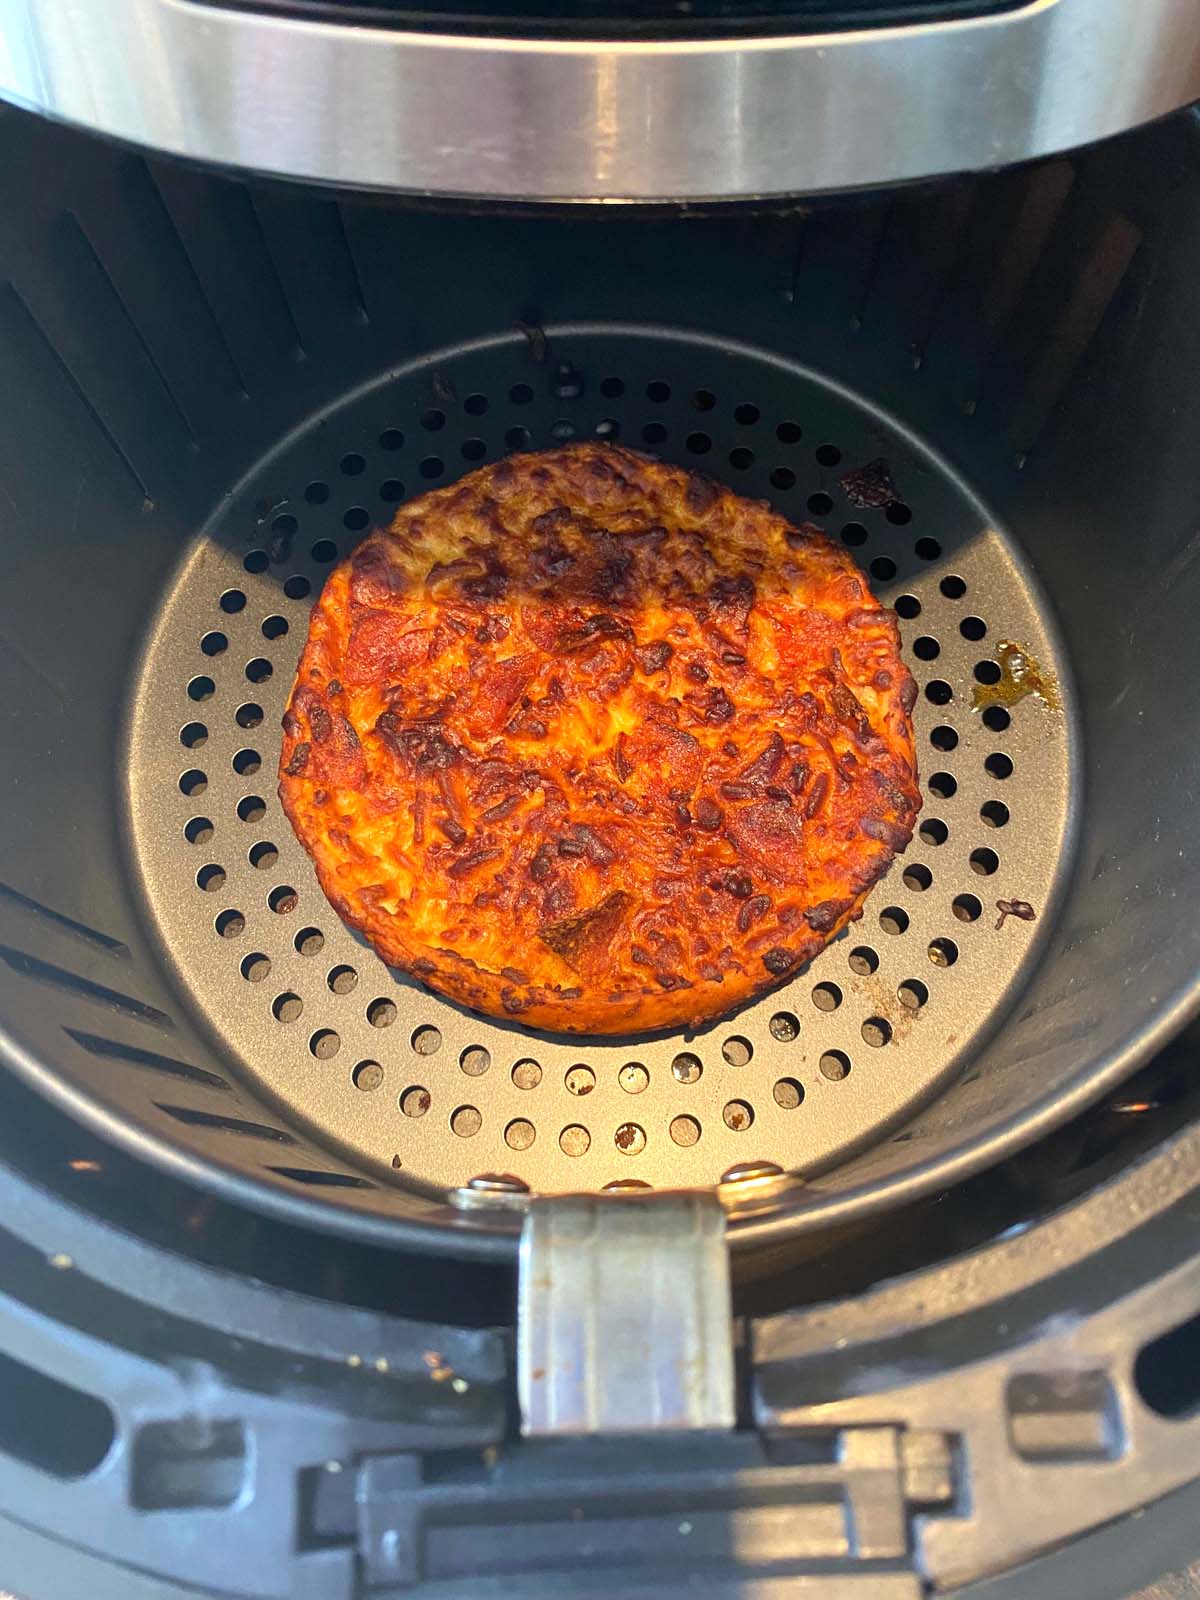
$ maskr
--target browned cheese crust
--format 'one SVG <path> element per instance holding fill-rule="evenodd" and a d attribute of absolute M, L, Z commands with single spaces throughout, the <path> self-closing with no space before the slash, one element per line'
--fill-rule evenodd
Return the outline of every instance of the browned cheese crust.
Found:
<path fill-rule="evenodd" d="M 791 976 L 861 911 L 863 897 L 909 840 L 919 804 L 911 721 L 916 685 L 900 658 L 898 631 L 843 548 L 704 477 L 623 448 L 587 443 L 507 459 L 401 507 L 389 531 L 374 533 L 331 574 L 316 605 L 285 718 L 279 794 L 337 913 L 365 934 L 385 962 L 468 1007 L 553 1031 L 609 1033 L 701 1024 Z"/>

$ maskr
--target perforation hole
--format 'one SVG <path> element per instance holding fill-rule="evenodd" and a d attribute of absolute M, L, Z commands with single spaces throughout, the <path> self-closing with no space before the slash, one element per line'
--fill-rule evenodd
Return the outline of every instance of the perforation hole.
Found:
<path fill-rule="evenodd" d="M 940 655 L 940 645 L 936 639 L 928 635 L 919 636 L 913 643 L 912 648 L 913 653 L 920 661 L 932 661 Z"/>
<path fill-rule="evenodd" d="M 314 542 L 311 548 L 310 554 L 313 561 L 319 564 L 330 564 L 337 558 L 337 546 L 334 541 L 327 539 L 321 539 Z"/>
<path fill-rule="evenodd" d="M 958 575 L 951 574 L 943 577 L 939 584 L 940 593 L 948 599 L 955 600 L 962 598 L 967 590 L 966 582 Z"/>
<path fill-rule="evenodd" d="M 776 431 L 776 436 L 780 443 L 793 444 L 799 442 L 802 437 L 802 430 L 799 424 L 790 420 L 786 420 L 778 424 Z"/>
<path fill-rule="evenodd" d="M 276 996 L 272 1003 L 272 1012 L 277 1021 L 288 1023 L 297 1020 L 303 1011 L 303 1002 L 300 996 L 291 991 L 287 991 Z"/>
<path fill-rule="evenodd" d="M 295 950 L 302 956 L 311 958 L 321 953 L 325 943 L 324 936 L 320 930 L 314 927 L 304 927 L 296 934 L 293 942 Z"/>
<path fill-rule="evenodd" d="M 914 547 L 914 552 L 919 559 L 931 562 L 936 560 L 942 555 L 942 548 L 939 542 L 931 537 L 923 537 L 916 540 Z"/>
<path fill-rule="evenodd" d="M 819 1069 L 823 1077 L 831 1081 L 840 1081 L 845 1079 L 851 1071 L 851 1063 L 849 1057 L 843 1052 L 839 1050 L 830 1050 L 822 1054 L 819 1060 Z"/>
<path fill-rule="evenodd" d="M 1000 706 L 989 706 L 983 711 L 981 720 L 990 731 L 998 733 L 1005 731 L 1009 728 L 1011 721 L 1011 715 L 1006 709 Z"/>
<path fill-rule="evenodd" d="M 963 638 L 972 642 L 977 642 L 985 637 L 987 633 L 986 623 L 980 618 L 976 616 L 967 616 L 959 622 L 959 631 Z"/>
<path fill-rule="evenodd" d="M 732 1036 L 724 1041 L 721 1047 L 722 1056 L 726 1063 L 735 1067 L 741 1067 L 747 1065 L 753 1057 L 753 1048 L 749 1040 L 741 1036 Z"/>
<path fill-rule="evenodd" d="M 904 502 L 893 501 L 886 507 L 885 515 L 888 522 L 897 526 L 903 526 L 909 524 L 912 519 L 912 511 Z"/>
<path fill-rule="evenodd" d="M 257 684 L 268 681 L 274 672 L 271 662 L 264 658 L 255 658 L 248 662 L 245 668 L 245 676 L 249 681 Z"/>
<path fill-rule="evenodd" d="M 652 422 L 645 425 L 642 430 L 642 441 L 648 445 L 655 445 L 663 442 L 667 436 L 667 429 L 662 423 Z"/>
<path fill-rule="evenodd" d="M 782 1077 L 774 1083 L 772 1093 L 775 1104 L 785 1111 L 797 1109 L 804 1099 L 803 1087 L 797 1079 L 790 1077 Z"/>
<path fill-rule="evenodd" d="M 504 1131 L 504 1139 L 507 1146 L 515 1151 L 525 1151 L 532 1147 L 536 1139 L 536 1130 L 533 1124 L 524 1118 L 516 1118 L 509 1122 Z"/>
<path fill-rule="evenodd" d="M 760 412 L 758 407 L 752 403 L 745 402 L 737 405 L 734 409 L 734 419 L 741 426 L 751 426 L 757 423 L 760 417 Z"/>
<path fill-rule="evenodd" d="M 429 1089 L 421 1085 L 414 1085 L 405 1089 L 400 1095 L 398 1101 L 399 1107 L 403 1115 L 414 1120 L 427 1114 L 433 1102 Z"/>
<path fill-rule="evenodd" d="M 309 1042 L 310 1053 L 318 1060 L 328 1060 L 336 1056 L 340 1049 L 341 1043 L 340 1037 L 335 1030 L 324 1028 L 315 1031 L 311 1036 Z"/>
<path fill-rule="evenodd" d="M 689 1052 L 680 1052 L 673 1058 L 671 1070 L 674 1080 L 681 1084 L 692 1084 L 700 1080 L 703 1072 L 703 1066 L 698 1056 Z"/>
<path fill-rule="evenodd" d="M 388 504 L 393 504 L 401 502 L 405 495 L 405 486 L 401 480 L 390 478 L 381 483 L 379 490 L 379 496 L 382 501 Z"/>
<path fill-rule="evenodd" d="M 366 465 L 365 459 L 361 454 L 351 452 L 343 456 L 339 464 L 340 470 L 344 476 L 358 476 L 364 472 Z"/>
<path fill-rule="evenodd" d="M 182 728 L 180 734 L 180 741 L 186 748 L 193 749 L 202 747 L 208 740 L 208 730 L 205 725 L 197 722 L 192 722 Z"/>
<path fill-rule="evenodd" d="M 980 816 L 985 825 L 995 828 L 1001 828 L 1007 825 L 1010 819 L 1009 808 L 1002 802 L 998 800 L 988 800 L 980 807 Z"/>
<path fill-rule="evenodd" d="M 781 490 L 788 490 L 795 486 L 796 476 L 792 469 L 780 466 L 773 468 L 768 477 L 772 487 Z"/>
<path fill-rule="evenodd" d="M 463 403 L 463 409 L 466 414 L 472 416 L 482 416 L 489 410 L 489 402 L 485 394 L 475 392 L 467 395 Z"/>
<path fill-rule="evenodd" d="M 309 504 L 318 505 L 326 503 L 330 497 L 330 489 L 328 484 L 322 481 L 311 481 L 304 490 L 304 498 Z"/>
<path fill-rule="evenodd" d="M 562 1129 L 559 1135 L 559 1146 L 565 1155 L 576 1158 L 581 1157 L 588 1151 L 591 1141 L 590 1131 L 580 1124 L 570 1124 Z"/>
<path fill-rule="evenodd" d="M 936 938 L 929 943 L 927 954 L 931 963 L 938 967 L 947 968 L 953 965 L 958 959 L 958 948 L 952 939 L 945 938 Z"/>
<path fill-rule="evenodd" d="M 727 1102 L 723 1108 L 722 1117 L 727 1128 L 736 1133 L 747 1132 L 754 1122 L 754 1110 L 750 1103 L 741 1099 L 734 1099 Z"/>
<path fill-rule="evenodd" d="M 265 841 L 260 841 L 253 844 L 248 852 L 248 859 L 252 867 L 260 869 L 269 869 L 277 862 L 279 853 L 276 846 L 272 843 Z"/>
<path fill-rule="evenodd" d="M 985 770 L 992 778 L 1002 781 L 1008 779 L 1013 771 L 1013 761 L 1005 754 L 996 752 L 988 756 L 984 763 Z"/>
<path fill-rule="evenodd" d="M 957 896 L 952 902 L 952 910 L 955 917 L 959 920 L 965 922 L 972 922 L 978 920 L 982 911 L 981 902 L 974 894 L 965 893 Z"/>
<path fill-rule="evenodd" d="M 423 412 L 420 417 L 420 426 L 427 431 L 439 431 L 444 428 L 446 421 L 445 413 L 438 409 L 432 408 Z"/>
<path fill-rule="evenodd" d="M 200 648 L 205 655 L 212 657 L 222 654 L 228 647 L 228 638 L 224 633 L 217 631 L 211 631 L 203 636 L 200 642 Z"/>
<path fill-rule="evenodd" d="M 904 620 L 913 620 L 921 614 L 922 609 L 920 601 L 916 596 L 909 594 L 898 596 L 892 607 L 900 618 Z"/>
<path fill-rule="evenodd" d="M 993 686 L 1000 681 L 1002 674 L 1000 666 L 992 660 L 981 660 L 974 665 L 974 676 L 976 681 L 985 686 Z"/>
<path fill-rule="evenodd" d="M 366 1017 L 369 1024 L 378 1030 L 392 1026 L 396 1020 L 397 1014 L 397 1008 L 394 1002 L 388 998 L 382 997 L 374 1000 L 369 1004 L 366 1010 Z"/>
<path fill-rule="evenodd" d="M 371 520 L 368 510 L 362 506 L 353 506 L 346 510 L 342 519 L 343 525 L 349 532 L 356 533 L 364 531 L 369 525 Z M 422 462 L 422 469 L 426 465 Z"/>
<path fill-rule="evenodd" d="M 348 994 L 354 990 L 358 982 L 358 974 L 352 966 L 342 964 L 333 967 L 327 975 L 327 985 L 331 992 L 338 995 Z"/>
<path fill-rule="evenodd" d="M 196 875 L 196 884 L 202 890 L 208 892 L 215 892 L 221 889 L 226 881 L 226 874 L 223 868 L 215 864 L 207 864 L 199 869 Z"/>
<path fill-rule="evenodd" d="M 215 918 L 214 923 L 215 930 L 221 938 L 231 939 L 237 937 L 245 930 L 246 920 L 244 914 L 238 910 L 230 908 L 223 911 Z"/>
<path fill-rule="evenodd" d="M 906 979 L 898 986 L 897 995 L 901 1003 L 908 1009 L 914 1011 L 920 1010 L 928 1002 L 929 990 L 924 983 L 916 979 Z"/>
<path fill-rule="evenodd" d="M 187 686 L 187 695 L 193 701 L 198 703 L 208 700 L 215 692 L 215 682 L 210 678 L 203 675 L 192 677 Z"/>
<path fill-rule="evenodd" d="M 686 440 L 687 449 L 694 454 L 706 454 L 712 449 L 712 438 L 706 433 L 697 431 L 689 434 Z"/>
<path fill-rule="evenodd" d="M 867 976 L 873 974 L 879 967 L 879 956 L 871 947 L 859 946 L 850 952 L 848 963 L 852 971 L 861 976 Z"/>
<path fill-rule="evenodd" d="M 463 458 L 468 461 L 480 461 L 486 456 L 487 448 L 485 441 L 477 437 L 471 437 L 464 440 L 460 447 L 460 452 Z"/>
<path fill-rule="evenodd" d="M 824 491 L 818 491 L 809 495 L 807 501 L 807 508 L 813 515 L 821 517 L 829 515 L 834 510 L 834 503 L 832 497 Z"/>
<path fill-rule="evenodd" d="M 866 543 L 868 536 L 868 530 L 859 522 L 849 522 L 841 529 L 841 539 L 848 547 L 857 547 Z"/>
<path fill-rule="evenodd" d="M 937 750 L 944 753 L 948 753 L 956 749 L 959 742 L 959 737 L 956 730 L 946 725 L 939 725 L 930 732 L 930 743 Z"/>
<path fill-rule="evenodd" d="M 929 868 L 922 863 L 912 863 L 904 868 L 902 875 L 902 881 L 907 888 L 915 892 L 924 892 L 932 886 L 933 876 Z"/>
<path fill-rule="evenodd" d="M 896 576 L 897 570 L 896 563 L 889 557 L 881 556 L 873 559 L 870 564 L 869 570 L 872 577 L 879 582 L 889 582 Z"/>
<path fill-rule="evenodd" d="M 843 997 L 841 989 L 835 984 L 830 982 L 824 982 L 816 985 L 812 992 L 812 1000 L 814 1005 L 818 1010 L 828 1013 L 837 1010 L 842 1003 Z"/>
<path fill-rule="evenodd" d="M 584 1097 L 592 1093 L 596 1086 L 596 1077 L 592 1068 L 578 1063 L 567 1070 L 564 1077 L 565 1086 L 569 1093 L 578 1097 Z"/>
<path fill-rule="evenodd" d="M 241 611 L 246 603 L 246 595 L 240 590 L 232 587 L 220 596 L 219 603 L 221 610 L 228 614 L 235 614 Z"/>
<path fill-rule="evenodd" d="M 552 423 L 550 431 L 552 439 L 556 442 L 561 443 L 568 442 L 576 437 L 577 430 L 574 422 L 567 418 L 559 418 Z"/>
<path fill-rule="evenodd" d="M 179 780 L 179 788 L 182 794 L 188 797 L 194 797 L 204 793 L 207 788 L 207 779 L 206 774 L 198 769 L 190 769 L 182 774 Z"/>
<path fill-rule="evenodd" d="M 646 1147 L 646 1134 L 641 1126 L 632 1122 L 625 1122 L 616 1129 L 614 1135 L 614 1144 L 623 1154 L 633 1156 L 641 1153 Z"/>
<path fill-rule="evenodd" d="M 953 691 L 950 685 L 943 680 L 934 679 L 927 684 L 925 690 L 925 697 L 934 705 L 943 706 L 951 702 L 953 698 Z"/>
<path fill-rule="evenodd" d="M 363 1092 L 373 1092 L 382 1085 L 385 1071 L 379 1062 L 372 1060 L 365 1060 L 358 1063 L 352 1071 L 352 1081 L 355 1088 Z"/>
<path fill-rule="evenodd" d="M 823 467 L 832 467 L 838 465 L 842 459 L 842 452 L 837 446 L 831 443 L 821 443 L 814 452 L 816 461 Z"/>
<path fill-rule="evenodd" d="M 254 703 L 247 702 L 238 707 L 235 713 L 235 721 L 242 729 L 249 730 L 262 724 L 264 714 L 261 706 Z"/>
<path fill-rule="evenodd" d="M 793 1042 L 800 1034 L 800 1024 L 798 1018 L 791 1012 L 781 1011 L 772 1016 L 769 1023 L 769 1031 L 772 1037 L 779 1042 L 788 1043 Z"/>
<path fill-rule="evenodd" d="M 745 470 L 753 466 L 755 459 L 754 452 L 746 447 L 738 447 L 731 451 L 729 455 L 730 465 L 737 470 Z"/>
<path fill-rule="evenodd" d="M 697 1119 L 689 1115 L 677 1115 L 669 1123 L 669 1132 L 672 1142 L 683 1149 L 695 1146 L 701 1138 L 701 1124 Z"/>
<path fill-rule="evenodd" d="M 413 1031 L 410 1037 L 410 1047 L 416 1054 L 427 1057 L 435 1054 L 440 1050 L 442 1042 L 442 1034 L 436 1026 L 428 1025 L 422 1025 Z"/>
<path fill-rule="evenodd" d="M 247 982 L 256 983 L 264 980 L 270 973 L 272 964 L 268 956 L 261 952 L 254 952 L 243 958 L 239 969 L 242 976 Z"/>
<path fill-rule="evenodd" d="M 214 831 L 214 826 L 210 819 L 203 817 L 193 817 L 184 825 L 184 836 L 189 844 L 205 843 L 213 837 Z"/>
<path fill-rule="evenodd" d="M 532 402 L 534 398 L 534 392 L 531 386 L 525 383 L 519 383 L 512 386 L 509 391 L 509 400 L 516 405 L 526 405 Z M 608 379 L 606 383 L 620 382 L 620 380 Z M 623 383 L 616 393 L 620 394 L 623 390 Z M 612 391 L 606 390 L 602 384 L 602 392 L 611 393 Z"/>
<path fill-rule="evenodd" d="M 711 391 L 704 389 L 697 389 L 691 397 L 691 403 L 694 409 L 703 412 L 711 411 L 716 406 L 716 397 Z"/>
<path fill-rule="evenodd" d="M 435 480 L 443 475 L 445 469 L 443 460 L 439 457 L 430 455 L 420 461 L 418 468 L 420 476 L 428 481 Z"/>
<path fill-rule="evenodd" d="M 957 782 L 950 773 L 936 772 L 927 781 L 927 786 L 929 790 L 936 798 L 945 800 L 953 797 L 957 791 Z"/>
<path fill-rule="evenodd" d="M 264 550 L 257 549 L 247 552 L 243 559 L 243 567 L 246 572 L 253 575 L 258 575 L 266 571 L 269 564 L 269 558 Z"/>
<path fill-rule="evenodd" d="M 969 863 L 973 871 L 979 875 L 990 876 L 997 871 L 999 864 L 999 858 L 993 850 L 985 847 L 972 851 L 969 857 Z"/>
<path fill-rule="evenodd" d="M 511 1070 L 511 1078 L 515 1087 L 522 1090 L 529 1091 L 537 1088 L 542 1079 L 542 1069 L 540 1064 L 535 1060 L 527 1058 L 516 1062 Z"/>
<path fill-rule="evenodd" d="M 271 615 L 264 619 L 261 625 L 261 631 L 266 640 L 273 641 L 286 635 L 289 629 L 287 619 L 279 615 Z"/>
<path fill-rule="evenodd" d="M 261 769 L 262 761 L 259 752 L 247 748 L 238 751 L 232 759 L 232 765 L 234 772 L 241 776 L 253 775 Z"/>
<path fill-rule="evenodd" d="M 491 1063 L 491 1053 L 483 1046 L 469 1046 L 461 1052 L 459 1061 L 460 1069 L 467 1075 L 473 1077 L 480 1077 L 489 1070 Z"/>
<path fill-rule="evenodd" d="M 874 1048 L 881 1048 L 890 1042 L 892 1037 L 892 1025 L 883 1017 L 871 1017 L 864 1021 L 861 1028 L 861 1035 L 865 1043 Z"/>
<path fill-rule="evenodd" d="M 647 384 L 645 392 L 647 399 L 655 404 L 662 404 L 669 400 L 671 395 L 670 385 L 664 381 L 656 380 Z"/>
<path fill-rule="evenodd" d="M 238 818 L 245 823 L 252 823 L 262 820 L 266 812 L 266 802 L 259 796 L 245 796 L 238 803 L 236 810 Z"/>
<path fill-rule="evenodd" d="M 618 1071 L 618 1084 L 624 1092 L 635 1095 L 645 1092 L 649 1085 L 649 1072 L 641 1062 L 630 1062 L 623 1065 Z"/>
<path fill-rule="evenodd" d="M 906 912 L 900 907 L 890 906 L 881 911 L 879 918 L 880 927 L 886 933 L 892 936 L 902 935 L 907 929 L 909 925 L 909 918 Z"/>
<path fill-rule="evenodd" d="M 394 452 L 402 449 L 405 441 L 404 435 L 399 429 L 385 429 L 379 436 L 379 445 L 384 451 Z"/>
<path fill-rule="evenodd" d="M 922 842 L 935 847 L 940 846 L 946 842 L 949 836 L 949 831 L 945 823 L 935 818 L 925 818 L 921 823 L 919 829 L 919 836 Z"/>
<path fill-rule="evenodd" d="M 272 912 L 281 915 L 291 914 L 298 907 L 299 897 L 295 889 L 284 884 L 272 889 L 268 897 L 268 905 Z"/>

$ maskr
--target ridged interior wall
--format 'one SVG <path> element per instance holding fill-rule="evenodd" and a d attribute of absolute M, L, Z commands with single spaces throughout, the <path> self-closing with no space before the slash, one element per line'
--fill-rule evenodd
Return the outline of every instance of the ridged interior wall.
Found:
<path fill-rule="evenodd" d="M 1200 956 L 1200 930 L 1162 915 L 1195 876 L 1178 800 L 1195 780 L 1193 590 L 1200 463 L 1193 446 L 1199 385 L 1197 128 L 1190 114 L 1097 151 L 1011 173 L 770 215 L 659 218 L 492 216 L 412 210 L 243 182 L 152 162 L 8 110 L 0 115 L 0 543 L 4 553 L 0 651 L 5 717 L 4 807 L 0 843 L 0 1022 L 13 1060 L 55 1066 L 66 1095 L 87 1093 L 193 1156 L 247 1173 L 283 1194 L 320 1194 L 363 1216 L 423 1203 L 369 1183 L 249 1094 L 174 994 L 163 953 L 151 948 L 127 879 L 117 743 L 133 650 L 181 548 L 259 454 L 313 412 L 417 353 L 524 324 L 537 382 L 540 324 L 587 317 L 715 330 L 800 358 L 889 408 L 935 444 L 1018 534 L 1055 602 L 1084 692 L 1090 786 L 1107 820 L 1086 833 L 1075 893 L 1025 1005 L 962 1086 L 828 1185 L 896 1171 L 989 1118 L 993 1125 L 1129 1041 L 1149 1000 L 1184 1005 Z M 1149 638 L 1167 651 L 1150 696 L 1143 663 Z M 1149 794 L 1152 751 L 1175 802 Z"/>

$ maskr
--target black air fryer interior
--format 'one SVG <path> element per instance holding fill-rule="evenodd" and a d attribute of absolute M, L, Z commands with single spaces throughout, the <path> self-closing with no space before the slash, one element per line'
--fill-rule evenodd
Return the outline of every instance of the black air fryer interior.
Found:
<path fill-rule="evenodd" d="M 1030 1135 L 1115 1080 L 1188 1014 L 1200 939 L 1190 914 L 1196 721 L 1193 422 L 1196 130 L 1190 115 L 1096 152 L 1013 173 L 789 215 L 556 219 L 407 211 L 237 183 L 143 160 L 7 112 L 0 304 L 6 414 L 0 440 L 7 807 L 0 845 L 0 1010 L 13 1065 L 110 1134 L 196 1177 L 300 1216 L 385 1238 L 447 1217 L 441 1187 L 502 1166 L 557 1188 L 631 1178 L 706 1183 L 738 1159 L 773 1159 L 811 1175 L 803 1221 L 811 1227 L 947 1180 Z M 401 499 L 514 449 L 590 434 L 618 437 L 704 469 L 844 538 L 899 610 L 917 678 L 926 831 L 871 900 L 865 920 L 785 992 L 696 1038 L 569 1044 L 485 1026 L 389 977 L 325 906 L 274 800 L 275 729 L 312 595 L 330 563 Z M 1003 637 L 1030 649 L 1056 677 L 1065 710 L 1022 701 L 1008 722 L 970 709 Z M 842 473 L 886 456 L 898 498 L 868 511 L 847 502 Z M 1033 902 L 1037 922 L 996 921 L 1004 897 Z M 503 1239 L 480 1226 L 457 1240 L 476 1253 Z M 761 1240 L 782 1223 L 766 1218 L 741 1233 Z"/>

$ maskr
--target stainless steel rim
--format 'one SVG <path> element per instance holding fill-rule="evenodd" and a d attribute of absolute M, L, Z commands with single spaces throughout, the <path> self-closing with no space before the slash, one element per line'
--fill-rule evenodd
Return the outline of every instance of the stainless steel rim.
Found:
<path fill-rule="evenodd" d="M 959 22 L 781 38 L 620 42 L 453 36 L 313 22 L 176 0 L 0 0 L 0 97 L 108 135 L 177 155 L 303 179 L 408 193 L 542 200 L 652 201 L 718 199 L 832 191 L 996 166 L 1095 141 L 1200 98 L 1200 4 L 1195 0 L 1144 0 L 1132 16 L 1125 0 L 1040 0 L 1015 12 Z"/>

